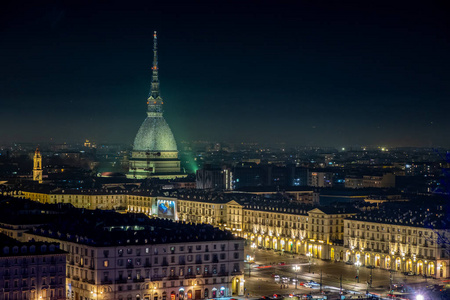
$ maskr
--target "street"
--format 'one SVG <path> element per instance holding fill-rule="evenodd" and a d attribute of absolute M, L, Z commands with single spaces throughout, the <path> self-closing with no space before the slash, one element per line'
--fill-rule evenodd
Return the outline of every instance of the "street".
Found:
<path fill-rule="evenodd" d="M 349 295 L 353 294 L 361 296 L 366 295 L 367 291 L 374 294 L 381 295 L 387 295 L 390 284 L 402 283 L 417 287 L 425 287 L 425 285 L 439 283 L 437 280 L 425 279 L 420 276 L 407 276 L 397 272 L 390 273 L 389 271 L 380 269 L 369 269 L 362 266 L 348 265 L 341 262 L 331 262 L 312 258 L 311 260 L 306 256 L 287 254 L 270 250 L 253 249 L 246 247 L 245 254 L 254 257 L 254 263 L 245 263 L 245 281 L 246 295 L 252 298 L 258 298 L 262 296 L 270 296 L 274 294 L 303 294 L 320 295 L 320 284 L 322 284 L 322 289 L 328 296 L 338 296 L 341 289 Z M 312 280 L 319 284 L 311 288 L 302 286 L 293 282 L 296 277 L 299 283 Z M 275 281 L 274 275 L 290 278 L 289 282 Z M 372 285 L 369 284 L 372 277 Z"/>

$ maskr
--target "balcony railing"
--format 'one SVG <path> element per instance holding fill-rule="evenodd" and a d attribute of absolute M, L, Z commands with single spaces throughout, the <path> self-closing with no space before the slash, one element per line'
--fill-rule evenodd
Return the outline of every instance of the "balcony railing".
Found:
<path fill-rule="evenodd" d="M 188 274 L 184 276 L 186 277 L 184 278 L 189 279 L 196 278 L 196 275 L 194 274 Z"/>
<path fill-rule="evenodd" d="M 163 280 L 164 277 L 162 276 L 152 276 L 151 279 L 153 281 L 159 281 Z"/>
<path fill-rule="evenodd" d="M 142 277 L 140 278 L 135 278 L 134 277 L 133 282 L 137 283 L 140 282 L 144 282 L 145 280 L 146 279 Z"/>
<path fill-rule="evenodd" d="M 101 282 L 101 284 L 112 284 L 112 280 L 110 279 L 103 279 Z M 91 284 L 95 284 L 95 282 L 93 279 L 94 283 Z"/>
<path fill-rule="evenodd" d="M 242 271 L 234 271 L 230 273 L 232 274 L 230 275 L 242 275 Z"/>

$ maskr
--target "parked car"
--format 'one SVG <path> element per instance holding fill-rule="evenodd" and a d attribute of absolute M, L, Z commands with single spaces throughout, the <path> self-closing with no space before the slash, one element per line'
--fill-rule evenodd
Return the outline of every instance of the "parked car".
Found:
<path fill-rule="evenodd" d="M 274 279 L 276 282 L 280 281 L 280 276 L 278 275 L 276 275 L 275 274 Z"/>
<path fill-rule="evenodd" d="M 366 265 L 366 268 L 370 269 L 374 269 L 375 267 L 372 265 Z"/>
<path fill-rule="evenodd" d="M 347 260 L 349 261 L 345 262 L 345 264 L 349 265 L 353 265 L 354 264 L 351 260 Z"/>

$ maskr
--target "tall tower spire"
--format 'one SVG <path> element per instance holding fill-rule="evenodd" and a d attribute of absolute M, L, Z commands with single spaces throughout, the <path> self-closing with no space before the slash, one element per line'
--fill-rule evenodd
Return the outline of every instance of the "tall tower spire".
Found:
<path fill-rule="evenodd" d="M 43 182 L 43 178 L 42 173 L 43 173 L 42 166 L 42 157 L 40 153 L 39 148 L 36 148 L 36 149 L 33 161 L 33 180 L 38 182 L 41 183 Z"/>
<path fill-rule="evenodd" d="M 162 109 L 162 103 L 163 105 L 162 99 L 160 95 L 159 88 L 158 67 L 157 44 L 157 33 L 158 32 L 154 31 L 153 40 L 153 55 L 152 76 L 151 89 L 147 100 L 148 108 L 148 116 L 155 116 L 162 115 L 163 110 Z"/>

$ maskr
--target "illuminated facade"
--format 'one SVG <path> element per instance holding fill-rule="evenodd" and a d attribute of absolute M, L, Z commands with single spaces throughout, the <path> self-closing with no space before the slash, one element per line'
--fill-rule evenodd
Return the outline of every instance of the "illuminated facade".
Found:
<path fill-rule="evenodd" d="M 448 234 L 448 230 L 428 228 L 419 222 L 400 222 L 401 215 L 394 219 L 387 217 L 378 220 L 367 218 L 356 217 L 345 220 L 344 224 L 345 230 L 345 237 L 344 244 L 345 248 L 344 259 L 346 261 L 359 262 L 363 265 L 402 272 L 411 272 L 420 275 L 425 275 L 438 278 L 445 278 L 449 277 L 449 262 L 448 253 L 439 241 L 439 238 Z"/>
<path fill-rule="evenodd" d="M 177 197 L 167 197 L 133 194 L 105 194 L 101 195 L 84 195 L 86 203 L 94 203 L 92 199 L 103 199 L 97 205 L 110 202 L 119 197 L 129 212 L 139 212 L 158 217 L 156 209 L 158 198 L 174 201 L 177 220 L 201 224 L 209 224 L 224 230 L 228 230 L 260 247 L 286 252 L 307 255 L 313 258 L 331 260 L 343 262 L 350 261 L 385 269 L 407 271 L 439 278 L 449 278 L 448 252 L 437 241 L 436 230 L 418 224 L 413 226 L 388 217 L 382 220 L 363 220 L 364 214 L 360 216 L 357 210 L 328 207 L 315 208 L 310 205 L 300 205 L 296 208 L 250 204 L 245 204 L 225 199 L 213 200 L 197 195 L 185 195 L 181 194 Z M 23 196 L 32 200 L 45 201 L 60 199 L 76 201 L 75 197 L 37 193 L 22 192 Z M 81 208 L 80 203 L 71 202 Z M 85 208 L 96 208 L 92 205 Z"/>
<path fill-rule="evenodd" d="M 33 160 L 33 181 L 38 181 L 36 182 L 42 183 L 43 181 L 43 176 L 42 161 L 42 157 L 38 148 L 37 148 L 34 155 Z"/>
<path fill-rule="evenodd" d="M 172 225 L 164 224 L 161 228 L 157 223 L 159 219 L 153 219 L 147 228 L 144 224 L 127 227 L 117 225 L 107 233 L 109 237 L 95 236 L 85 236 L 80 233 L 60 231 L 56 234 L 48 231 L 35 230 L 25 234 L 27 239 L 50 242 L 57 242 L 69 253 L 67 257 L 67 298 L 72 299 L 94 300 L 98 299 L 173 300 L 184 300 L 228 297 L 244 294 L 244 240 L 216 229 L 177 223 Z M 161 230 L 167 231 L 168 236 L 160 235 Z"/>
<path fill-rule="evenodd" d="M 188 175 L 180 173 L 180 164 L 176 142 L 171 130 L 163 116 L 163 100 L 160 95 L 159 88 L 157 51 L 157 37 L 155 31 L 154 36 L 154 57 L 152 69 L 152 77 L 151 90 L 147 102 L 147 117 L 144 121 L 139 129 L 134 141 L 133 151 L 129 163 L 129 171 L 127 175 L 128 178 L 139 179 L 154 178 L 169 179 L 186 177 Z"/>

